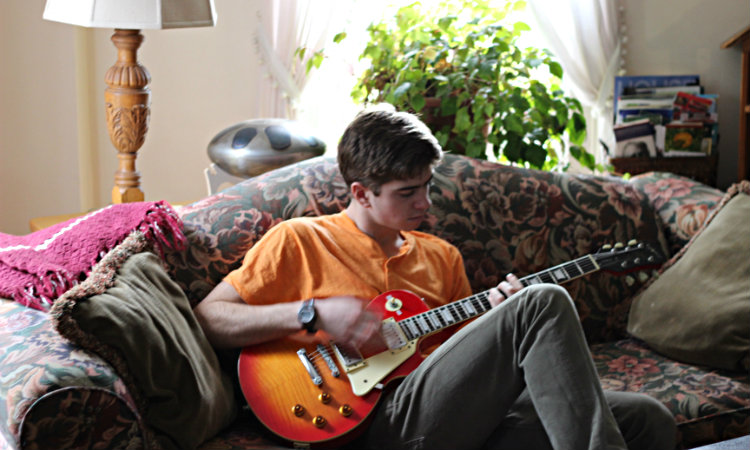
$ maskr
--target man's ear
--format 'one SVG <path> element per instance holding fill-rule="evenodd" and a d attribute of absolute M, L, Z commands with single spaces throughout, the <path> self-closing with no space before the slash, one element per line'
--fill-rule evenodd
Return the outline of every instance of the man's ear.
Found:
<path fill-rule="evenodd" d="M 353 200 L 359 204 L 364 207 L 369 207 L 370 205 L 369 199 L 367 193 L 372 191 L 360 182 L 356 181 L 351 184 L 350 188 L 350 192 Z"/>

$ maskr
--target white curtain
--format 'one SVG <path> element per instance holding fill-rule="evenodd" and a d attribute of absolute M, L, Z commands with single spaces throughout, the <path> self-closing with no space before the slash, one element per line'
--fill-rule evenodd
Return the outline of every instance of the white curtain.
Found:
<path fill-rule="evenodd" d="M 254 42 L 262 65 L 266 75 L 257 86 L 257 101 L 254 114 L 258 118 L 296 118 L 299 98 L 307 80 L 304 61 L 300 61 L 295 52 L 302 47 L 306 48 L 306 59 L 314 52 L 321 49 L 335 32 L 330 25 L 339 0 L 262 0 L 257 2 L 256 17 L 258 21 L 254 37 Z"/>
<path fill-rule="evenodd" d="M 597 162 L 604 163 L 608 160 L 599 141 L 603 141 L 608 147 L 610 152 L 614 151 L 614 136 L 612 130 L 613 104 L 612 100 L 614 79 L 622 67 L 623 41 L 618 15 L 617 0 L 529 0 L 528 7 L 536 21 L 538 30 L 546 39 L 548 48 L 552 51 L 564 69 L 564 80 L 574 96 L 580 100 L 583 106 L 587 123 L 587 138 L 585 144 L 586 149 L 596 156 Z"/>

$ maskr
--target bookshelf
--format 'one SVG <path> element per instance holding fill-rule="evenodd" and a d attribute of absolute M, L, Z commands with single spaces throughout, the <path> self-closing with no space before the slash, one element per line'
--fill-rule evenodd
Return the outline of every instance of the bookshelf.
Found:
<path fill-rule="evenodd" d="M 609 161 L 614 168 L 616 174 L 621 175 L 628 173 L 634 175 L 652 171 L 663 172 L 668 172 L 687 177 L 711 186 L 716 187 L 717 183 L 717 174 L 718 154 L 713 154 L 703 157 L 699 156 L 681 157 L 661 157 L 657 158 L 643 157 L 635 157 L 613 158 Z"/>

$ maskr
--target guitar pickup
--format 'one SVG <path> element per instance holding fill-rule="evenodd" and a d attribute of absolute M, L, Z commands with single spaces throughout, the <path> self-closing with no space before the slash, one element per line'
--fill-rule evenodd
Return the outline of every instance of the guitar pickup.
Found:
<path fill-rule="evenodd" d="M 355 347 L 343 344 L 333 343 L 331 344 L 337 357 L 342 364 L 346 372 L 348 373 L 358 368 L 366 365 L 366 363 L 359 352 Z"/>
<path fill-rule="evenodd" d="M 409 342 L 398 324 L 393 317 L 385 320 L 381 324 L 381 334 L 387 345 L 390 350 L 395 350 L 404 347 Z"/>

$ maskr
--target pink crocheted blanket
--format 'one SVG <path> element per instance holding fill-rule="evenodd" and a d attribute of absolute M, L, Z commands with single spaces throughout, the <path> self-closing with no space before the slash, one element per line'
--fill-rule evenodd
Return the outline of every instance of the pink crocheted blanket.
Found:
<path fill-rule="evenodd" d="M 115 204 L 90 213 L 24 236 L 9 235 L 0 233 L 0 298 L 11 298 L 24 305 L 41 310 L 48 310 L 56 298 L 86 278 L 95 264 L 112 249 L 120 243 L 132 232 L 137 230 L 143 233 L 157 251 L 162 253 L 166 247 L 180 250 L 184 248 L 186 240 L 182 230 L 182 221 L 171 206 L 164 201 Z"/>

